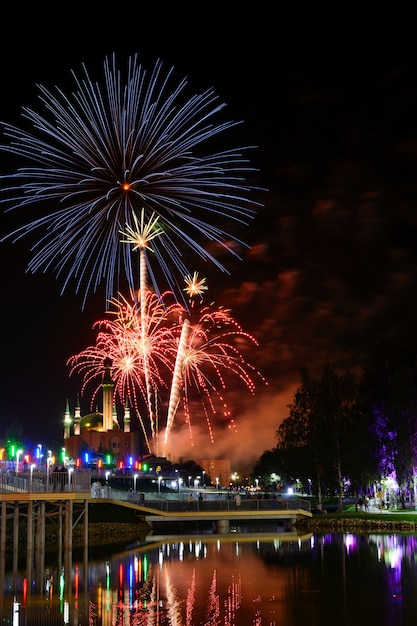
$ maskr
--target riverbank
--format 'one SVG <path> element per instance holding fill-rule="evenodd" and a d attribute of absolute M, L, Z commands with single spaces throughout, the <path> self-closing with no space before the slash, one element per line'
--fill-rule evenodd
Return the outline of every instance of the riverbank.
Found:
<path fill-rule="evenodd" d="M 316 515 L 311 518 L 302 518 L 297 523 L 297 529 L 306 530 L 312 532 L 351 532 L 356 533 L 365 532 L 390 532 L 413 533 L 417 533 L 417 512 L 413 510 L 409 509 L 390 511 L 381 511 L 377 508 L 371 512 L 355 511 L 353 506 L 344 511 L 327 514 Z"/>
<path fill-rule="evenodd" d="M 150 526 L 131 510 L 107 503 L 90 504 L 88 522 L 88 547 L 112 546 L 131 543 L 144 540 L 151 530 Z M 48 518 L 45 527 L 45 552 L 51 552 L 56 551 L 59 541 L 59 528 L 57 523 Z M 74 515 L 72 539 L 73 548 L 82 548 L 84 541 L 84 526 L 82 518 L 77 519 Z M 21 521 L 18 528 L 18 549 L 20 555 L 26 551 L 27 539 L 27 521 Z M 6 527 L 6 555 L 13 554 L 14 544 L 14 523 L 10 520 Z"/>

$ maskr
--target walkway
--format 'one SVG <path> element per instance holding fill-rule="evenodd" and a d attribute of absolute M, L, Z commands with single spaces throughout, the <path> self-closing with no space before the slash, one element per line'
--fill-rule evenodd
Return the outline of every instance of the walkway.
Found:
<path fill-rule="evenodd" d="M 249 498 L 241 500 L 241 505 L 237 506 L 233 499 L 212 498 L 194 501 L 190 506 L 185 499 L 152 499 L 150 494 L 145 501 L 137 494 L 131 494 L 129 500 L 123 500 L 112 498 L 108 502 L 136 510 L 152 528 L 162 523 L 175 525 L 179 523 L 192 522 L 214 522 L 219 532 L 228 532 L 231 522 L 244 521 L 264 521 L 271 520 L 279 522 L 288 529 L 294 526 L 299 518 L 312 516 L 310 504 L 307 500 L 292 498 L 281 502 L 273 498 L 266 500 Z"/>

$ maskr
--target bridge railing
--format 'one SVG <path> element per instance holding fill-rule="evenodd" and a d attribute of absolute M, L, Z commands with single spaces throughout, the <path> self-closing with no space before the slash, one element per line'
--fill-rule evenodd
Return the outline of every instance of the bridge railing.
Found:
<path fill-rule="evenodd" d="M 13 492 L 20 493 L 35 493 L 66 492 L 89 492 L 91 489 L 91 474 L 88 472 L 80 472 L 76 471 L 66 472 L 10 472 L 6 472 L 0 471 L 0 493 L 9 493 Z"/>
<path fill-rule="evenodd" d="M 293 498 L 287 498 L 280 501 L 276 499 L 258 499 L 254 498 L 242 499 L 239 508 L 233 499 L 220 499 L 194 500 L 191 504 L 185 499 L 152 499 L 152 494 L 146 494 L 145 498 L 139 494 L 130 494 L 127 500 L 136 504 L 154 509 L 165 513 L 190 511 L 197 512 L 242 511 L 247 511 L 296 510 L 311 511 L 311 504 L 308 500 Z"/>

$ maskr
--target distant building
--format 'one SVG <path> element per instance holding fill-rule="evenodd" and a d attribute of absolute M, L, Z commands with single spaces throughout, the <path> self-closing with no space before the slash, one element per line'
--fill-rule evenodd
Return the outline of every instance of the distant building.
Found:
<path fill-rule="evenodd" d="M 130 416 L 130 411 L 127 403 L 124 410 L 123 429 L 119 424 L 113 400 L 114 384 L 112 378 L 112 363 L 110 359 L 105 359 L 103 366 L 103 377 L 102 381 L 103 399 L 103 412 L 95 412 L 82 416 L 78 397 L 73 421 L 71 417 L 68 399 L 67 401 L 64 422 L 64 444 L 66 457 L 75 459 L 87 451 L 102 454 L 108 453 L 113 456 L 115 463 L 127 461 L 130 456 L 137 460 L 141 458 L 141 433 L 131 431 Z"/>
<path fill-rule="evenodd" d="M 212 460 L 200 460 L 199 464 L 204 470 L 209 477 L 213 485 L 219 485 L 219 487 L 229 487 L 231 480 L 231 464 L 230 460 L 226 459 L 214 459 Z"/>

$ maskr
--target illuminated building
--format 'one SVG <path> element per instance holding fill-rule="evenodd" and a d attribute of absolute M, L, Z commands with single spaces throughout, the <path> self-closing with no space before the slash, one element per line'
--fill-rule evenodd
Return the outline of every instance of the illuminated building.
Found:
<path fill-rule="evenodd" d="M 131 430 L 130 411 L 127 403 L 124 409 L 123 428 L 119 424 L 113 398 L 114 384 L 112 378 L 112 363 L 108 358 L 104 362 L 102 384 L 103 408 L 102 413 L 98 411 L 82 416 L 78 398 L 74 413 L 73 424 L 70 415 L 69 404 L 67 400 L 64 423 L 64 444 L 66 457 L 75 459 L 85 452 L 90 452 L 96 454 L 111 454 L 116 464 L 132 457 L 136 459 L 140 458 L 140 433 Z"/>

